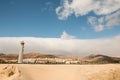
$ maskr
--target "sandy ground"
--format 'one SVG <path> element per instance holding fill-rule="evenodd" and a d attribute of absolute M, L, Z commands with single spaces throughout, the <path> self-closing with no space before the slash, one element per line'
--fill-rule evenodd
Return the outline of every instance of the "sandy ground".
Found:
<path fill-rule="evenodd" d="M 120 80 L 120 64 L 112 64 L 96 65 L 48 65 L 32 64 L 0 64 L 0 80 Z"/>

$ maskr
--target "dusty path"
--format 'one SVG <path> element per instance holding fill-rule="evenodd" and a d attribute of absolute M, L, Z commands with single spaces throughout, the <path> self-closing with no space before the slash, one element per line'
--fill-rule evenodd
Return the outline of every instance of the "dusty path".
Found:
<path fill-rule="evenodd" d="M 21 77 L 17 79 L 20 80 L 120 80 L 120 64 L 114 64 L 98 65 L 43 65 L 35 64 L 37 65 L 31 64 L 16 64 L 18 65 L 13 65 L 18 68 L 19 71 L 20 69 L 20 76 L 15 76 L 17 77 Z M 6 65 L 2 65 L 3 68 Z M 1 64 L 0 66 L 1 68 Z"/>

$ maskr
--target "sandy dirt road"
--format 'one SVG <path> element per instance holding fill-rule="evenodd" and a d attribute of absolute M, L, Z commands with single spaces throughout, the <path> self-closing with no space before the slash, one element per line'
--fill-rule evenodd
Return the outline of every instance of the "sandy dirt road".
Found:
<path fill-rule="evenodd" d="M 17 71 L 13 74 L 19 73 L 19 75 L 15 76 L 16 78 L 11 80 L 120 80 L 120 64 L 112 64 L 96 65 L 47 65 L 31 64 L 14 64 L 12 65 L 13 64 L 9 65 L 9 66 L 13 65 L 11 66 L 17 67 Z M 8 65 L 0 65 L 0 70 L 1 70 L 6 66 Z M 7 79 L 2 79 L 5 80 Z M 9 79 L 10 80 L 10 76 Z"/>

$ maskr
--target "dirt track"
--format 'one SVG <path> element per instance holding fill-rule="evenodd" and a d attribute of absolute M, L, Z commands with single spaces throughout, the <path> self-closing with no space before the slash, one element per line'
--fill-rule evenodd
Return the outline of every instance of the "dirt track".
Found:
<path fill-rule="evenodd" d="M 6 71 L 9 71 L 10 73 L 10 67 L 14 73 L 13 75 L 9 76 L 8 76 L 5 75 L 8 75 L 6 74 L 3 75 L 5 76 L 7 77 L 5 77 L 1 76 L 0 77 L 0 80 L 120 80 L 120 64 L 114 64 L 98 65 L 43 65 L 35 64 L 37 65 L 31 64 L 19 64 L 13 65 L 1 64 L 0 67 L 0 76 L 1 75 L 1 70 L 2 72 Z M 9 66 L 8 70 L 3 70 L 7 65 L 7 67 Z M 14 68 L 14 69 L 11 67 L 12 65 Z"/>

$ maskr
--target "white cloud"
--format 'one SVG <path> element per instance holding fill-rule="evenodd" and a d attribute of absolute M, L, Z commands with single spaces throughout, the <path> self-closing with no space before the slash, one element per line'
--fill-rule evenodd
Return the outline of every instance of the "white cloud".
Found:
<path fill-rule="evenodd" d="M 104 28 L 104 26 L 102 25 L 96 25 L 98 26 L 94 26 L 95 31 L 98 32 L 103 30 Z"/>
<path fill-rule="evenodd" d="M 62 2 L 61 6 L 57 7 L 56 10 L 57 15 L 63 19 L 68 17 L 69 16 L 73 14 L 75 14 L 75 16 L 80 16 L 85 15 L 92 11 L 97 15 L 106 15 L 111 13 L 115 11 L 120 9 L 120 0 L 86 0 L 88 1 L 84 0 L 71 0 L 73 1 L 67 0 L 63 0 L 63 4 Z"/>
<path fill-rule="evenodd" d="M 53 3 L 51 2 L 46 2 L 46 4 L 45 2 L 41 8 L 41 12 L 50 11 L 54 11 Z"/>
<path fill-rule="evenodd" d="M 75 37 L 76 36 L 72 36 L 66 33 L 66 31 L 64 31 L 61 36 L 61 39 L 74 39 Z"/>
<path fill-rule="evenodd" d="M 111 29 L 109 28 L 115 27 L 120 24 L 120 11 L 117 11 L 117 12 L 104 16 L 106 17 L 103 16 L 99 18 L 95 17 L 91 17 L 91 15 L 88 19 L 88 22 L 92 25 L 95 31 L 101 31 L 105 29 L 106 28 L 107 29 Z"/>
<path fill-rule="evenodd" d="M 105 18 L 107 23 L 106 22 L 106 26 L 109 27 L 107 28 L 115 26 L 120 24 L 120 10 L 112 14 L 106 16 Z"/>
<path fill-rule="evenodd" d="M 97 16 L 101 16 L 103 17 L 97 18 L 97 23 L 100 23 L 97 25 L 98 24 L 94 25 L 92 23 L 92 26 L 96 28 L 95 30 L 100 28 L 101 29 L 97 31 L 100 31 L 104 30 L 105 27 L 112 27 L 118 25 L 120 22 L 120 0 L 61 0 L 64 2 L 61 5 L 56 8 L 56 14 L 57 14 L 59 19 L 64 20 L 66 19 L 73 14 L 77 17 L 86 15 L 90 13 L 90 12 L 94 12 Z M 113 16 L 113 18 L 111 18 L 104 20 L 104 16 L 106 18 L 108 16 Z M 104 22 L 104 26 L 103 24 Z M 102 24 L 102 28 L 101 26 Z"/>
<path fill-rule="evenodd" d="M 69 5 L 69 1 L 68 0 L 64 0 L 63 2 L 63 6 L 60 6 L 56 8 L 56 14 L 58 15 L 59 19 L 63 20 L 68 19 L 66 18 L 72 14 L 72 10 Z"/>
<path fill-rule="evenodd" d="M 95 17 L 89 17 L 88 20 L 88 22 L 92 25 L 94 30 L 97 32 L 102 31 L 104 29 L 104 25 L 103 22 L 104 18 L 103 17 L 99 19 L 98 19 Z"/>
<path fill-rule="evenodd" d="M 19 42 L 22 40 L 26 41 L 25 42 L 25 52 L 39 52 L 47 54 L 65 55 L 81 55 L 79 56 L 87 55 L 95 53 L 97 54 L 101 54 L 115 56 L 120 56 L 120 42 L 119 44 L 120 40 L 120 35 L 115 37 L 104 39 L 87 39 L 83 40 L 79 39 L 73 39 L 65 40 L 58 38 L 43 38 L 27 37 L 1 37 L 0 40 L 0 49 L 4 50 L 4 53 L 18 53 L 19 51 Z"/>

